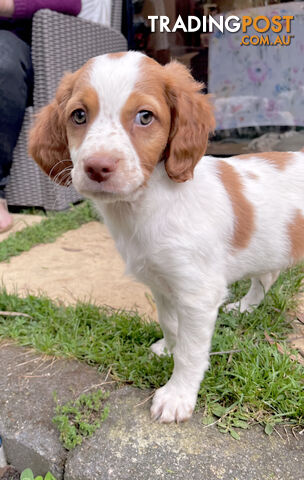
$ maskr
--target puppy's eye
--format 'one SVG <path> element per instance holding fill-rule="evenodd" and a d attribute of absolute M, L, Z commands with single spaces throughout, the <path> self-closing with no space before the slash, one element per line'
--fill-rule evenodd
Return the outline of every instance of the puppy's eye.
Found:
<path fill-rule="evenodd" d="M 86 114 L 85 110 L 81 109 L 76 109 L 76 110 L 72 112 L 71 116 L 74 123 L 78 125 L 81 125 L 86 123 Z"/>
<path fill-rule="evenodd" d="M 152 112 L 144 110 L 143 110 L 139 112 L 138 112 L 135 119 L 135 123 L 142 126 L 146 126 L 150 124 L 152 121 L 154 117 Z"/>

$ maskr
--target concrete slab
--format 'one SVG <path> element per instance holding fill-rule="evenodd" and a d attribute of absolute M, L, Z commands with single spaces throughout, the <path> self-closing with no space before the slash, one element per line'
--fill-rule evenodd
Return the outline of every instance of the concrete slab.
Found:
<path fill-rule="evenodd" d="M 221 434 L 214 426 L 206 427 L 202 424 L 202 413 L 196 413 L 190 421 L 184 424 L 162 425 L 151 421 L 149 413 L 150 401 L 143 404 L 149 393 L 127 387 L 113 394 L 110 414 L 100 431 L 71 453 L 68 457 L 65 469 L 65 480 L 128 480 L 132 479 L 149 480 L 161 479 L 188 480 L 304 480 L 303 459 L 304 438 L 299 436 L 297 441 L 291 434 L 284 440 L 275 435 L 268 437 L 260 427 L 240 432 L 241 441 L 234 440 L 228 435 Z"/>
<path fill-rule="evenodd" d="M 295 437 L 290 433 L 282 438 L 276 435 L 268 437 L 260 427 L 240 432 L 241 441 L 234 440 L 228 435 L 221 434 L 215 426 L 205 427 L 202 423 L 202 414 L 198 411 L 190 421 L 184 424 L 162 425 L 151 421 L 149 411 L 151 400 L 151 392 L 128 387 L 116 390 L 112 384 L 103 387 L 111 389 L 109 400 L 109 415 L 98 432 L 73 451 L 67 452 L 60 444 L 58 432 L 52 422 L 54 411 L 53 394 L 55 390 L 61 403 L 103 384 L 104 377 L 94 369 L 73 360 L 62 360 L 39 355 L 24 348 L 2 343 L 0 347 L 0 429 L 8 461 L 21 472 L 26 467 L 32 469 L 35 474 L 44 474 L 49 470 L 60 480 L 153 480 L 157 479 L 198 480 L 303 480 L 303 460 L 304 434 Z"/>
<path fill-rule="evenodd" d="M 21 295 L 25 295 L 29 292 L 36 294 L 44 293 L 51 298 L 63 301 L 67 304 L 74 303 L 78 300 L 90 301 L 99 305 L 109 305 L 115 308 L 131 310 L 136 309 L 141 313 L 157 320 L 157 314 L 150 290 L 144 285 L 137 282 L 124 274 L 125 266 L 105 225 L 98 222 L 90 222 L 75 230 L 68 231 L 54 242 L 46 245 L 38 245 L 16 257 L 12 257 L 8 263 L 0 262 L 0 278 L 9 292 L 17 292 Z"/>
<path fill-rule="evenodd" d="M 40 355 L 30 350 L 16 346 L 11 343 L 1 343 L 0 348 L 0 430 L 8 463 L 10 463 L 20 471 L 26 468 L 32 468 L 35 475 L 44 474 L 50 470 L 58 480 L 62 480 L 67 452 L 60 443 L 58 431 L 52 421 L 55 405 L 52 393 L 56 391 L 59 401 L 63 403 L 77 397 L 82 393 L 104 382 L 104 377 L 95 368 L 91 368 L 74 360 L 62 360 Z"/>

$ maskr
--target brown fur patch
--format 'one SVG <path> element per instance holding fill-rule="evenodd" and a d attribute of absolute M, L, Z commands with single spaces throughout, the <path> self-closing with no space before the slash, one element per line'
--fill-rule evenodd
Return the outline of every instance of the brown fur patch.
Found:
<path fill-rule="evenodd" d="M 243 184 L 240 176 L 237 172 L 234 167 L 222 160 L 218 160 L 218 169 L 220 176 L 220 178 L 230 198 L 235 216 L 234 229 L 234 234 L 232 244 L 235 248 L 242 249 L 247 247 L 249 243 L 255 228 L 254 214 L 254 210 L 253 206 L 244 195 L 243 188 Z"/>
<path fill-rule="evenodd" d="M 164 99 L 161 95 L 154 94 L 153 96 L 142 93 L 138 89 L 130 95 L 121 113 L 121 122 L 128 134 L 140 160 L 141 166 L 146 181 L 149 178 L 154 168 L 161 158 L 166 145 L 170 129 L 170 114 L 169 109 Z M 151 124 L 146 126 L 142 126 L 135 124 L 134 120 L 137 113 L 141 110 L 148 110 L 153 112 L 154 118 Z"/>
<path fill-rule="evenodd" d="M 254 180 L 258 180 L 259 178 L 257 174 L 256 176 L 256 174 L 252 172 L 248 172 L 247 175 L 247 177 Z"/>
<path fill-rule="evenodd" d="M 291 254 L 294 260 L 297 261 L 301 260 L 304 256 L 304 217 L 300 210 L 297 210 L 294 218 L 292 222 L 288 226 L 288 232 L 291 244 Z"/>
<path fill-rule="evenodd" d="M 164 67 L 148 57 L 143 57 L 141 65 L 141 76 L 127 102 L 121 115 L 122 124 L 129 134 L 141 161 L 146 180 L 156 164 L 163 157 L 165 161 L 165 167 L 169 177 L 176 182 L 183 182 L 192 178 L 195 165 L 202 157 L 206 151 L 209 133 L 215 128 L 215 123 L 212 109 L 207 96 L 200 93 L 202 85 L 194 80 L 187 68 L 176 62 L 172 62 Z M 155 115 L 155 119 L 150 126 L 136 128 L 133 123 L 136 113 L 141 110 L 151 110 Z"/>
<path fill-rule="evenodd" d="M 109 58 L 113 59 L 113 60 L 122 58 L 122 57 L 126 55 L 127 52 L 115 52 L 107 54 Z"/>
<path fill-rule="evenodd" d="M 170 178 L 177 182 L 183 182 L 193 177 L 194 168 L 206 152 L 209 135 L 215 128 L 215 120 L 212 106 L 210 103 L 210 96 L 202 94 L 201 91 L 204 85 L 194 80 L 187 68 L 178 62 L 174 61 L 163 67 L 166 75 L 168 101 L 171 109 L 171 129 L 167 149 L 167 159 L 165 164 L 167 172 Z"/>
<path fill-rule="evenodd" d="M 121 113 L 121 122 L 128 134 L 140 160 L 141 166 L 146 180 L 148 179 L 155 166 L 161 159 L 167 143 L 170 130 L 171 120 L 170 109 L 166 101 L 164 77 L 160 74 L 162 67 L 153 60 L 147 57 L 143 57 L 143 75 L 136 84 L 134 90 L 126 101 Z M 134 123 L 136 115 L 141 110 L 151 111 L 154 116 L 152 123 L 146 126 L 141 126 Z"/>
<path fill-rule="evenodd" d="M 84 89 L 88 86 L 87 77 L 87 73 L 90 67 L 91 61 L 88 61 L 84 66 L 75 72 L 66 74 L 61 81 L 57 90 L 54 100 L 48 105 L 42 108 L 37 115 L 29 136 L 29 153 L 40 167 L 48 176 L 61 185 L 68 185 L 71 180 L 70 172 L 73 166 L 70 157 L 67 134 L 67 125 L 70 120 L 67 114 L 66 109 L 69 101 L 73 95 L 76 86 Z M 91 105 L 93 98 L 92 91 L 89 92 L 89 100 Z M 76 108 L 80 108 L 80 104 L 78 103 Z"/>
<path fill-rule="evenodd" d="M 70 147 L 79 148 L 84 139 L 88 129 L 99 113 L 99 102 L 98 95 L 95 89 L 83 82 L 85 85 L 75 85 L 75 90 L 77 87 L 77 93 L 71 97 L 66 107 L 65 114 L 69 144 Z M 87 122 L 83 125 L 77 125 L 72 121 L 71 114 L 77 109 L 85 109 L 87 116 Z"/>
<path fill-rule="evenodd" d="M 266 152 L 264 153 L 259 153 L 245 154 L 237 156 L 237 158 L 242 159 L 247 159 L 258 158 L 262 160 L 264 160 L 269 163 L 276 168 L 280 170 L 285 170 L 290 162 L 294 159 L 294 157 L 293 153 L 289 152 Z"/>

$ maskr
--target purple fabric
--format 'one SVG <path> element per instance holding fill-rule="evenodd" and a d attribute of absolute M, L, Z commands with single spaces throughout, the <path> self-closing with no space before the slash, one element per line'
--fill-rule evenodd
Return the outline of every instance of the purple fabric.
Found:
<path fill-rule="evenodd" d="M 59 12 L 76 16 L 80 13 L 81 7 L 81 0 L 14 0 L 15 8 L 13 18 L 13 20 L 22 19 L 30 19 L 34 14 L 37 11 L 45 8 Z"/>

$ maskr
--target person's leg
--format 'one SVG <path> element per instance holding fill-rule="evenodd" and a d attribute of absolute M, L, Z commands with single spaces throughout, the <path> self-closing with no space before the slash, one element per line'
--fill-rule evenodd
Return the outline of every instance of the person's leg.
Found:
<path fill-rule="evenodd" d="M 8 212 L 5 197 L 5 188 L 7 184 L 12 163 L 13 151 L 16 145 L 21 128 L 25 110 L 32 92 L 33 76 L 30 47 L 11 32 L 0 30 L 0 50 L 1 54 L 0 59 L 0 232 L 8 229 L 12 224 L 12 219 Z"/>

